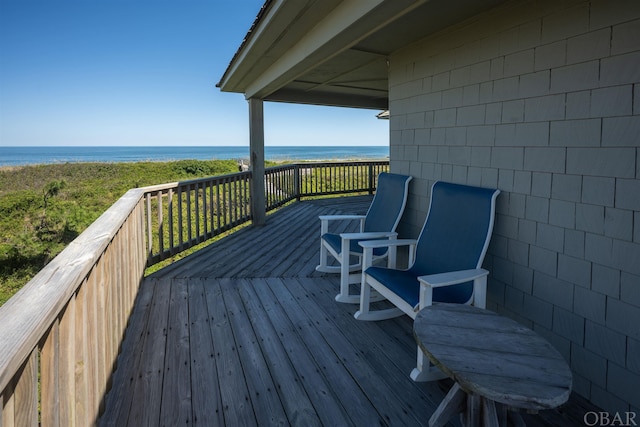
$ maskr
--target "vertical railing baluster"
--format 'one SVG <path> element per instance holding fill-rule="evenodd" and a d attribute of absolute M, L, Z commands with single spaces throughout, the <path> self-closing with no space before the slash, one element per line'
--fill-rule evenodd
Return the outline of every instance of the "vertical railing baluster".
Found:
<path fill-rule="evenodd" d="M 217 181 L 213 180 L 210 182 L 209 189 L 209 201 L 210 207 L 209 205 L 210 221 L 210 230 L 209 237 L 214 235 L 215 231 L 214 214 L 215 216 L 214 207 L 214 187 L 216 182 Z"/>
<path fill-rule="evenodd" d="M 231 181 L 231 205 L 232 221 L 231 219 L 232 224 L 235 224 L 237 220 L 237 180 L 232 178 Z"/>
<path fill-rule="evenodd" d="M 107 316 L 105 285 L 106 280 L 105 275 L 105 270 L 104 255 L 102 255 L 103 261 L 96 267 L 97 273 L 97 286 L 96 290 L 97 332 L 96 343 L 98 350 L 98 384 L 100 387 L 101 394 L 106 393 L 108 383 L 111 371 L 109 368 L 111 366 L 110 354 L 108 353 L 107 338 L 107 324 L 106 320 Z M 144 248 L 144 240 L 139 237 L 140 226 L 132 221 L 131 225 L 134 229 L 137 235 L 136 244 L 142 243 Z M 134 251 L 134 257 L 136 265 L 140 265 L 141 260 L 139 251 Z M 104 402 L 100 402 L 100 410 L 102 413 Z M 140 205 L 136 209 L 139 213 Z"/>
<path fill-rule="evenodd" d="M 203 212 L 202 217 L 203 231 L 201 237 L 201 241 L 205 241 L 208 233 L 208 222 L 207 213 L 208 209 L 207 202 L 207 181 L 202 182 L 202 208 Z"/>
<path fill-rule="evenodd" d="M 277 168 L 269 170 L 270 171 L 265 170 L 265 176 L 264 185 L 265 193 L 264 197 L 265 201 L 265 208 L 268 209 L 268 207 L 273 205 L 274 201 L 273 195 L 274 179 L 277 174 Z"/>
<path fill-rule="evenodd" d="M 186 197 L 187 213 L 186 211 L 187 217 L 187 238 L 186 242 L 189 247 L 191 245 L 193 232 L 192 231 L 192 210 L 191 197 L 192 185 L 188 185 L 186 188 Z"/>
<path fill-rule="evenodd" d="M 286 198 L 288 194 L 286 185 L 287 179 L 287 175 L 285 170 L 281 169 L 279 174 L 280 180 L 280 185 L 278 190 L 279 192 L 279 203 L 284 203 Z"/>
<path fill-rule="evenodd" d="M 84 327 L 86 330 L 85 335 L 86 339 L 85 348 L 86 361 L 85 365 L 87 390 L 87 398 L 86 402 L 87 406 L 87 416 L 89 420 L 92 415 L 98 413 L 102 392 L 99 380 L 99 361 L 98 336 L 97 295 L 97 289 L 99 277 L 97 277 L 97 269 L 94 267 L 85 283 L 84 288 L 86 288 L 85 305 L 85 323 Z M 124 233 L 128 235 L 129 227 L 125 224 L 122 228 Z M 129 248 L 126 248 L 128 254 Z"/>
<path fill-rule="evenodd" d="M 221 194 L 220 189 L 221 191 L 222 180 L 218 180 L 215 190 L 216 192 L 216 215 L 215 213 L 216 219 L 216 226 L 215 228 L 218 232 L 221 228 L 221 223 L 220 219 L 221 211 Z"/>
<path fill-rule="evenodd" d="M 235 181 L 232 176 L 229 180 L 229 204 L 230 224 L 234 225 L 236 217 L 235 212 Z"/>
<path fill-rule="evenodd" d="M 13 395 L 15 416 L 15 426 L 38 426 L 38 352 L 35 348 L 31 353 L 21 369 Z M 10 425 L 11 420 L 8 420 L 7 425 Z"/>
<path fill-rule="evenodd" d="M 301 187 L 300 170 L 300 166 L 295 164 L 292 170 L 293 182 L 292 186 L 293 184 L 292 190 L 296 200 L 299 201 L 301 198 Z"/>
<path fill-rule="evenodd" d="M 64 400 L 60 407 L 60 421 L 61 425 L 72 425 L 75 418 L 75 370 L 74 366 L 75 354 L 75 347 L 73 344 L 75 336 L 75 298 L 73 297 L 64 309 L 60 320 L 60 344 L 59 348 L 60 354 L 59 376 L 60 382 L 59 396 L 68 396 Z"/>
<path fill-rule="evenodd" d="M 370 164 L 368 170 L 369 170 L 369 174 L 368 189 L 369 194 L 373 194 L 374 188 L 374 165 L 372 164 Z"/>
<path fill-rule="evenodd" d="M 169 189 L 167 198 L 168 208 L 168 212 L 169 234 L 169 248 L 172 255 L 175 253 L 174 236 L 174 225 L 173 202 L 173 189 Z"/>
<path fill-rule="evenodd" d="M 60 373 L 58 368 L 60 359 L 59 352 L 59 321 L 56 319 L 47 334 L 42 345 L 40 363 L 40 404 L 42 427 L 60 427 L 60 400 L 59 385 Z M 2 407 L 0 404 L 0 412 Z"/>
<path fill-rule="evenodd" d="M 227 224 L 228 224 L 230 219 L 229 214 L 229 199 L 228 195 L 229 189 L 229 179 L 225 178 L 223 182 L 222 194 L 223 200 L 223 207 L 222 211 L 224 224 L 222 225 L 226 228 Z"/>
<path fill-rule="evenodd" d="M 77 425 L 88 425 L 89 400 L 87 394 L 89 392 L 88 373 L 85 369 L 89 364 L 87 352 L 87 318 L 88 314 L 87 309 L 87 288 L 85 279 L 83 284 L 79 287 L 76 296 L 76 313 L 75 320 L 76 324 L 75 329 L 76 332 L 73 338 L 73 344 L 75 347 L 74 374 L 75 386 L 76 408 L 75 416 Z"/>
<path fill-rule="evenodd" d="M 228 178 L 226 184 L 226 189 L 225 196 L 227 197 L 226 210 L 227 221 L 226 225 L 233 224 L 233 182 L 232 178 Z"/>
<path fill-rule="evenodd" d="M 153 245 L 152 222 L 151 198 L 151 193 L 145 193 L 146 208 L 147 230 L 147 238 L 148 248 L 147 252 L 148 254 L 148 258 L 151 258 L 153 254 Z"/>
<path fill-rule="evenodd" d="M 162 201 L 163 197 L 163 192 L 158 190 L 157 195 L 157 206 L 158 230 L 158 234 L 159 254 L 162 254 L 164 251 L 164 234 L 163 211 Z"/>
<path fill-rule="evenodd" d="M 249 207 L 249 199 L 250 195 L 249 193 L 250 179 L 249 175 L 245 175 L 245 178 L 243 179 L 244 187 L 243 199 L 244 217 L 245 219 L 249 220 L 250 216 Z"/>
<path fill-rule="evenodd" d="M 178 190 L 178 229 L 179 245 L 180 251 L 184 250 L 184 236 L 183 213 L 183 187 L 179 185 Z"/>
<path fill-rule="evenodd" d="M 249 174 L 245 174 L 244 184 L 245 188 L 245 195 L 244 202 L 245 216 L 247 220 L 247 221 L 251 219 L 250 204 L 250 199 L 251 195 L 250 191 L 251 179 L 251 175 Z"/>
<path fill-rule="evenodd" d="M 195 216 L 195 241 L 200 241 L 200 184 L 196 183 L 194 186 L 194 194 Z"/>

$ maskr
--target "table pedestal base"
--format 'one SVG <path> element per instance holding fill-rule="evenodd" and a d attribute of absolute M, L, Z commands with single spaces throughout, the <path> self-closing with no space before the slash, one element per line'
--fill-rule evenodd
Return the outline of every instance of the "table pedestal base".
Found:
<path fill-rule="evenodd" d="M 489 427 L 510 426 L 519 427 L 526 425 L 518 413 L 508 408 L 507 406 L 500 404 L 476 394 L 469 394 L 462 389 L 457 383 L 455 383 L 438 407 L 430 419 L 429 424 L 430 427 L 440 427 L 445 425 L 454 415 L 459 414 L 463 426 L 482 426 Z"/>

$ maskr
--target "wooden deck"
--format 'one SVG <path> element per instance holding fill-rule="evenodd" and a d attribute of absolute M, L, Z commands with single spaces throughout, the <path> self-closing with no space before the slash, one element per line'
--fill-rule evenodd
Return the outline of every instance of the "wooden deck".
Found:
<path fill-rule="evenodd" d="M 319 214 L 365 212 L 371 198 L 367 196 L 297 202 L 268 217 L 267 226 L 245 228 L 150 276 L 142 284 L 128 328 L 110 390 L 104 402 L 105 412 L 99 424 L 105 426 L 183 425 L 224 426 L 278 425 L 321 426 L 425 425 L 451 385 L 447 379 L 438 383 L 413 383 L 408 376 L 415 362 L 416 345 L 412 333 L 412 320 L 406 316 L 381 322 L 360 322 L 352 318 L 357 306 L 335 303 L 334 297 L 338 290 L 338 277 L 315 272 L 319 248 Z M 580 425 L 584 411 L 580 398 L 559 410 L 524 416 L 527 424 L 533 426 Z"/>

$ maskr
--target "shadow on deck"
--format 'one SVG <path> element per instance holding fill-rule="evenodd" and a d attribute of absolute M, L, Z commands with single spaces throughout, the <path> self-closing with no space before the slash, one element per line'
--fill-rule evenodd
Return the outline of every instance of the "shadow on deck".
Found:
<path fill-rule="evenodd" d="M 100 426 L 178 425 L 229 426 L 273 425 L 323 426 L 425 425 L 451 385 L 449 380 L 433 383 L 413 383 L 408 376 L 415 363 L 416 347 L 412 332 L 412 320 L 407 316 L 380 322 L 360 322 L 352 318 L 357 306 L 335 303 L 334 297 L 338 289 L 338 277 L 315 273 L 319 249 L 319 214 L 364 213 L 372 199 L 368 196 L 297 202 L 269 216 L 266 226 L 245 228 L 150 276 L 142 284 L 128 328 Z M 582 425 L 582 399 L 576 397 L 571 404 L 557 410 L 524 417 L 528 425 Z"/>

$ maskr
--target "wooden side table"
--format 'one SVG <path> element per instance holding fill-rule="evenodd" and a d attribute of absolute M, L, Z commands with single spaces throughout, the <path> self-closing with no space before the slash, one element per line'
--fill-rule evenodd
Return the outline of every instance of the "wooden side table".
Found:
<path fill-rule="evenodd" d="M 555 408 L 568 400 L 572 385 L 572 374 L 565 360 L 551 344 L 533 331 L 512 320 L 490 311 L 467 305 L 455 304 L 436 304 L 420 310 L 414 322 L 414 335 L 419 346 L 431 362 L 456 382 L 429 421 L 430 427 L 443 426 L 454 414 L 461 413 L 463 425 L 476 425 L 495 426 L 511 424 L 525 425 L 516 408 L 532 411 Z"/>

